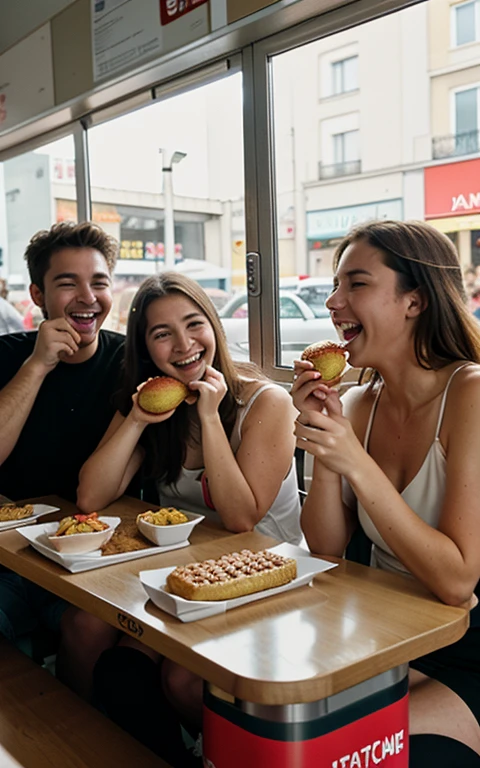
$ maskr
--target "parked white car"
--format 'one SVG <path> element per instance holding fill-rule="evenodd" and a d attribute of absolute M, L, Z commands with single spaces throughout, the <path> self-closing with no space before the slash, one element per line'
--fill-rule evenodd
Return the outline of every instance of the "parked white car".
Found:
<path fill-rule="evenodd" d="M 295 290 L 296 295 L 303 299 L 313 311 L 316 317 L 329 317 L 329 311 L 326 307 L 325 302 L 333 291 L 333 278 L 329 277 L 309 277 L 300 280 Z"/>
<path fill-rule="evenodd" d="M 292 366 L 294 360 L 299 358 L 304 348 L 310 344 L 319 341 L 337 339 L 337 335 L 330 317 L 316 317 L 314 311 L 295 293 L 288 291 L 280 291 L 279 297 L 280 311 L 280 326 L 282 359 L 281 364 L 287 366 Z M 229 348 L 234 360 L 249 360 L 248 321 L 248 304 L 246 291 L 234 296 L 220 311 L 220 316 L 226 335 Z"/>

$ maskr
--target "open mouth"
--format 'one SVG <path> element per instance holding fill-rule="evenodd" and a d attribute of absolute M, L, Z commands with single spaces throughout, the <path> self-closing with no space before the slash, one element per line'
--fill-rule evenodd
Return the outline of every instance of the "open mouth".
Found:
<path fill-rule="evenodd" d="M 75 327 L 79 332 L 84 331 L 89 331 L 95 326 L 96 320 L 98 313 L 90 311 L 91 312 L 71 312 L 69 315 Z"/>
<path fill-rule="evenodd" d="M 343 341 L 347 343 L 352 342 L 360 334 L 363 329 L 362 325 L 349 322 L 345 322 L 336 324 L 336 328 Z"/>
<path fill-rule="evenodd" d="M 198 352 L 183 360 L 172 363 L 175 367 L 181 368 L 185 368 L 188 366 L 193 365 L 200 361 L 205 355 L 205 350 Z"/>

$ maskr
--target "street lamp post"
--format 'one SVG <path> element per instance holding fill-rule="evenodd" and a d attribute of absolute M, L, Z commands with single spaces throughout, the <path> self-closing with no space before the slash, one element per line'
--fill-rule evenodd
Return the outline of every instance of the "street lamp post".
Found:
<path fill-rule="evenodd" d="M 159 149 L 162 156 L 163 193 L 164 197 L 164 239 L 165 269 L 173 269 L 175 264 L 175 245 L 174 222 L 174 209 L 173 180 L 172 176 L 173 170 L 173 165 L 180 162 L 186 155 L 186 153 L 177 151 L 172 152 L 166 149 Z"/>

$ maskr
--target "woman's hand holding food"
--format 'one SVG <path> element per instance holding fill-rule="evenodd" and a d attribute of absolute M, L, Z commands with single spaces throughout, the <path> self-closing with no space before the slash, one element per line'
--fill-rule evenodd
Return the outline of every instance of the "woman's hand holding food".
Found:
<path fill-rule="evenodd" d="M 190 390 L 198 393 L 197 409 L 201 422 L 218 415 L 218 409 L 221 402 L 227 392 L 227 386 L 223 374 L 218 371 L 211 366 L 207 366 L 204 377 L 201 381 L 194 381 L 189 384 Z"/>
<path fill-rule="evenodd" d="M 132 408 L 128 417 L 136 424 L 145 427 L 151 424 L 158 424 L 166 420 L 172 416 L 175 411 L 175 409 L 170 410 L 160 414 L 156 414 L 148 412 L 142 409 L 138 403 L 138 398 L 139 392 L 143 385 L 142 383 L 137 389 L 137 391 L 132 397 Z"/>
<path fill-rule="evenodd" d="M 297 446 L 305 450 L 316 458 L 328 469 L 336 473 L 344 475 L 348 479 L 358 468 L 364 449 L 356 436 L 349 420 L 342 415 L 341 403 L 336 391 L 326 388 L 328 392 L 324 401 L 328 413 L 320 413 L 316 411 L 303 411 L 296 421 L 295 432 L 297 439 Z"/>
<path fill-rule="evenodd" d="M 294 382 L 290 392 L 295 406 L 299 412 L 312 411 L 317 412 L 322 411 L 325 407 L 329 410 L 332 409 L 332 413 L 342 413 L 337 390 L 333 389 L 322 382 L 321 374 L 315 370 L 311 361 L 294 361 Z"/>

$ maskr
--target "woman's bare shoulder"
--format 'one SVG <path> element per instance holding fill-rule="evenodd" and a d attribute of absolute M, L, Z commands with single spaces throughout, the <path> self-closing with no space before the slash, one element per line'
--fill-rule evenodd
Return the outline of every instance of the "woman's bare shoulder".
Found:
<path fill-rule="evenodd" d="M 472 415 L 471 409 L 480 409 L 480 365 L 475 363 L 470 363 L 455 372 L 450 384 L 446 406 L 446 416 L 450 411 L 458 415 L 462 412 Z"/>
<path fill-rule="evenodd" d="M 252 380 L 242 389 L 241 398 L 244 405 L 246 406 L 259 390 L 265 387 L 257 396 L 246 414 L 244 426 L 246 429 L 251 424 L 257 422 L 260 414 L 262 418 L 272 418 L 277 422 L 280 410 L 282 417 L 291 416 L 293 422 L 296 417 L 296 412 L 290 395 L 285 388 L 275 383 L 268 380 Z"/>

